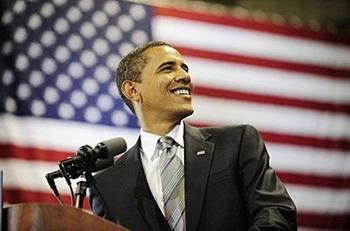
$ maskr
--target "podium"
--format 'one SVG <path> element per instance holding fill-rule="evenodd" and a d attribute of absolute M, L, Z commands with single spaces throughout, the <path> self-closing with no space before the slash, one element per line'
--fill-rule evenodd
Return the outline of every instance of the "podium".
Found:
<path fill-rule="evenodd" d="M 83 230 L 84 231 L 89 230 L 120 231 L 126 231 L 127 229 L 102 218 L 96 216 L 77 208 L 70 206 L 64 205 L 44 204 L 35 203 L 31 204 L 18 204 L 6 206 L 3 210 L 3 231 L 39 231 L 43 230 L 58 231 L 66 230 L 73 231 Z"/>

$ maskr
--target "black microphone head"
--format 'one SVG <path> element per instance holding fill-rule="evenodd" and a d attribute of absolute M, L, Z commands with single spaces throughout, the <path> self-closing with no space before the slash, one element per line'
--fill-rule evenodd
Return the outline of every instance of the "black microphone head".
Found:
<path fill-rule="evenodd" d="M 114 159 L 112 158 L 108 158 L 106 159 L 97 159 L 96 163 L 95 161 L 95 165 L 93 171 L 93 172 L 97 172 L 107 168 L 113 165 L 114 161 Z"/>
<path fill-rule="evenodd" d="M 110 158 L 118 154 L 120 154 L 126 151 L 127 147 L 127 145 L 124 139 L 120 137 L 116 137 L 118 138 L 114 138 L 100 142 L 95 148 L 96 153 L 98 153 L 98 158 L 104 158 L 102 159 Z"/>

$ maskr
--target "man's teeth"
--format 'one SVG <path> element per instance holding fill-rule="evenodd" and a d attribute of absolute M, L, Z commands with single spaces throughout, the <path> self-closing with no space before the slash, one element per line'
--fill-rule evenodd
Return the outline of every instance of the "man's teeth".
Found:
<path fill-rule="evenodd" d="M 174 91 L 174 94 L 179 95 L 189 95 L 190 93 L 191 92 L 187 89 L 178 89 Z"/>

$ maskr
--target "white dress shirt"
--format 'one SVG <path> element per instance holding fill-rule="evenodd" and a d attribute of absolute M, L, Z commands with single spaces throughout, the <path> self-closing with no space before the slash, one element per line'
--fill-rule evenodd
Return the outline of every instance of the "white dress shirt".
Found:
<path fill-rule="evenodd" d="M 151 192 L 164 216 L 164 207 L 162 187 L 161 181 L 159 161 L 159 155 L 154 155 L 157 142 L 161 136 L 156 135 L 145 131 L 141 129 L 140 133 L 141 135 L 141 160 L 146 177 Z M 184 165 L 184 136 L 183 138 L 184 130 L 184 125 L 182 120 L 179 125 L 178 125 L 166 135 L 172 138 L 177 142 L 178 146 L 176 155 L 179 157 Z"/>

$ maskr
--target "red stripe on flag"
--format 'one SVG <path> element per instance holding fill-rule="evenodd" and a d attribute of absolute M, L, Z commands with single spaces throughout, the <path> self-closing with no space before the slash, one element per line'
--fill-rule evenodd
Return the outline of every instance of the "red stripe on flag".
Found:
<path fill-rule="evenodd" d="M 330 78 L 331 77 L 344 79 L 350 79 L 350 70 L 343 68 L 332 68 L 310 64 L 297 63 L 285 61 L 263 58 L 246 56 L 234 54 L 222 53 L 218 52 L 195 49 L 186 47 L 182 47 L 176 46 L 176 47 L 182 55 L 195 57 L 209 59 L 217 61 L 223 61 L 227 62 L 238 63 L 271 68 L 301 72 L 313 74 L 318 74 L 326 78 Z"/>
<path fill-rule="evenodd" d="M 350 177 L 340 176 L 319 176 L 310 174 L 296 173 L 285 172 L 281 171 L 277 171 L 277 174 L 284 183 L 294 184 L 298 184 L 310 186 L 314 186 L 330 188 L 337 188 L 339 189 L 350 188 Z"/>
<path fill-rule="evenodd" d="M 299 210 L 298 215 L 298 225 L 300 226 L 316 228 L 324 229 L 341 230 L 349 230 L 350 228 L 350 215 L 349 213 L 343 214 L 322 214 L 312 213 L 300 212 Z"/>
<path fill-rule="evenodd" d="M 280 143 L 285 143 L 289 144 L 306 146 L 320 148 L 339 150 L 347 151 L 350 150 L 350 141 L 344 139 L 334 140 L 335 139 L 320 138 L 298 135 L 300 136 L 294 135 L 281 134 L 265 131 L 260 131 L 261 134 L 264 139 L 265 140 L 269 142 Z"/>
<path fill-rule="evenodd" d="M 324 103 L 308 100 L 303 100 L 291 98 L 274 96 L 249 93 L 242 92 L 238 91 L 226 90 L 222 89 L 212 88 L 201 86 L 196 86 L 194 93 L 198 95 L 210 96 L 214 97 L 239 100 L 269 104 L 297 107 L 317 110 L 324 111 L 328 111 L 336 113 L 339 112 L 350 114 L 350 105 L 346 104 L 338 104 Z"/>
<path fill-rule="evenodd" d="M 7 203 L 26 203 L 33 202 L 44 203 L 42 202 L 58 204 L 58 202 L 54 195 L 47 192 L 40 192 L 27 190 L 15 189 L 6 189 L 5 187 L 4 192 L 4 201 Z M 65 203 L 69 203 L 70 199 L 71 198 L 67 195 L 62 195 L 62 199 L 63 199 Z M 49 187 L 48 185 L 48 189 L 49 191 Z"/>
<path fill-rule="evenodd" d="M 340 43 L 346 45 L 350 45 L 350 38 L 346 36 L 333 35 L 326 31 L 322 31 L 316 32 L 304 27 L 305 28 L 295 28 L 288 24 L 282 25 L 276 25 L 271 22 L 258 22 L 251 19 L 251 18 L 242 20 L 230 15 L 218 15 L 175 9 L 176 8 L 154 7 L 154 14 L 169 17 L 174 17 L 178 18 L 191 20 L 222 25 L 227 26 L 231 26 L 271 33 L 290 36 L 317 40 L 335 43 Z"/>
<path fill-rule="evenodd" d="M 68 153 L 68 152 L 43 149 L 31 147 L 22 147 L 10 144 L 0 144 L 0 148 L 1 158 L 17 158 L 27 160 L 37 160 L 44 161 L 57 162 L 57 161 L 65 159 L 73 154 Z"/>
<path fill-rule="evenodd" d="M 18 189 L 6 189 L 5 187 L 4 192 L 4 201 L 7 203 L 13 204 L 22 203 L 46 203 L 59 204 L 53 193 L 45 192 L 34 191 Z M 69 205 L 71 200 L 69 195 L 63 194 L 65 195 L 61 195 L 61 198 L 65 204 Z M 85 197 L 83 206 L 85 210 L 90 210 L 88 198 L 86 198 Z M 49 190 L 49 185 L 48 188 Z"/>
<path fill-rule="evenodd" d="M 259 129 L 260 133 L 265 141 L 274 143 L 278 143 L 294 145 L 312 147 L 327 149 L 341 150 L 346 151 L 350 150 L 350 141 L 343 139 L 333 140 L 335 139 L 319 138 L 299 135 L 294 135 L 282 134 L 265 131 L 260 130 Z M 218 126 L 218 124 L 209 124 L 199 123 L 191 121 L 190 124 L 197 127 L 207 127 Z"/>

